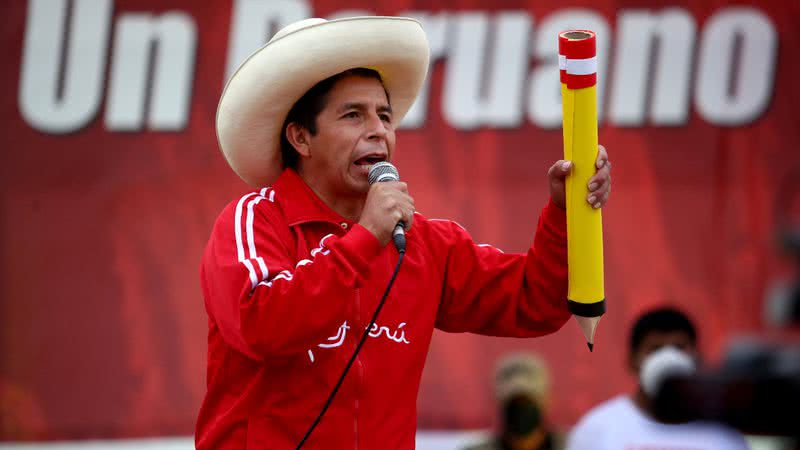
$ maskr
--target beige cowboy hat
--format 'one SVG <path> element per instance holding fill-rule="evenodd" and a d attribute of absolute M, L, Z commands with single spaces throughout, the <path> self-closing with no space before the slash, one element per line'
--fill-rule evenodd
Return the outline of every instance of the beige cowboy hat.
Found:
<path fill-rule="evenodd" d="M 411 107 L 422 86 L 427 73 L 429 57 L 429 44 L 420 23 L 411 18 L 370 16 L 329 20 L 314 18 L 300 21 L 284 27 L 266 44 L 246 59 L 226 84 L 217 109 L 216 128 L 220 148 L 231 167 L 245 182 L 256 187 L 273 184 L 283 169 L 280 145 L 280 136 L 286 116 L 297 100 L 318 82 L 349 69 L 368 68 L 378 71 L 390 96 L 395 123 L 399 123 Z"/>

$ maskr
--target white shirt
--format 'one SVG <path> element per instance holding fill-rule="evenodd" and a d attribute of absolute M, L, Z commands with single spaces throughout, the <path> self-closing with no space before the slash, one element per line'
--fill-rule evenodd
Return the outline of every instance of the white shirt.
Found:
<path fill-rule="evenodd" d="M 737 432 L 718 423 L 706 422 L 695 422 L 683 424 L 665 424 L 657 422 L 645 415 L 628 396 L 618 396 L 596 407 L 587 413 L 571 431 L 565 450 L 745 450 L 749 448 L 743 436 Z"/>

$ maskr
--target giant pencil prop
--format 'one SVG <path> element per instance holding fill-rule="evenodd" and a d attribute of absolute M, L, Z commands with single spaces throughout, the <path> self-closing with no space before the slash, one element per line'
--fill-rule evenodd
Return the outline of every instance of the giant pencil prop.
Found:
<path fill-rule="evenodd" d="M 595 173 L 595 166 L 598 150 L 596 90 L 596 40 L 594 31 L 575 30 L 559 33 L 559 64 L 561 80 L 563 120 L 564 158 L 573 162 L 573 170 L 566 183 L 567 236 L 568 244 L 568 306 L 585 336 L 589 349 L 593 349 L 595 332 L 600 318 L 605 312 L 602 225 L 601 211 L 592 207 L 586 200 L 588 181 Z"/>

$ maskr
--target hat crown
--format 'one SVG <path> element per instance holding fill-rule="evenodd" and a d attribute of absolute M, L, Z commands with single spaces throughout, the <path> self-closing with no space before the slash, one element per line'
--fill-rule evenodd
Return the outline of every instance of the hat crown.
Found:
<path fill-rule="evenodd" d="M 289 34 L 299 30 L 305 28 L 322 23 L 328 22 L 327 20 L 320 18 L 310 18 L 302 20 L 289 24 L 277 32 L 270 40 L 270 42 L 281 38 Z"/>

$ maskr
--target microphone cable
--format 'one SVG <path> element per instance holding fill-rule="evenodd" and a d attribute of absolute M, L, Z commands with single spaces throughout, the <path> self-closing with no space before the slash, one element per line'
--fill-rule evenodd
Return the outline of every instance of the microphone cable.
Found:
<path fill-rule="evenodd" d="M 297 446 L 295 450 L 300 450 L 313 431 L 319 423 L 327 410 L 330 406 L 335 396 L 342 384 L 346 375 L 354 362 L 378 316 L 393 285 L 405 255 L 405 245 L 402 249 L 398 249 L 399 257 L 393 273 L 381 299 L 373 315 L 369 324 L 366 328 L 354 352 L 320 412 Z"/>

